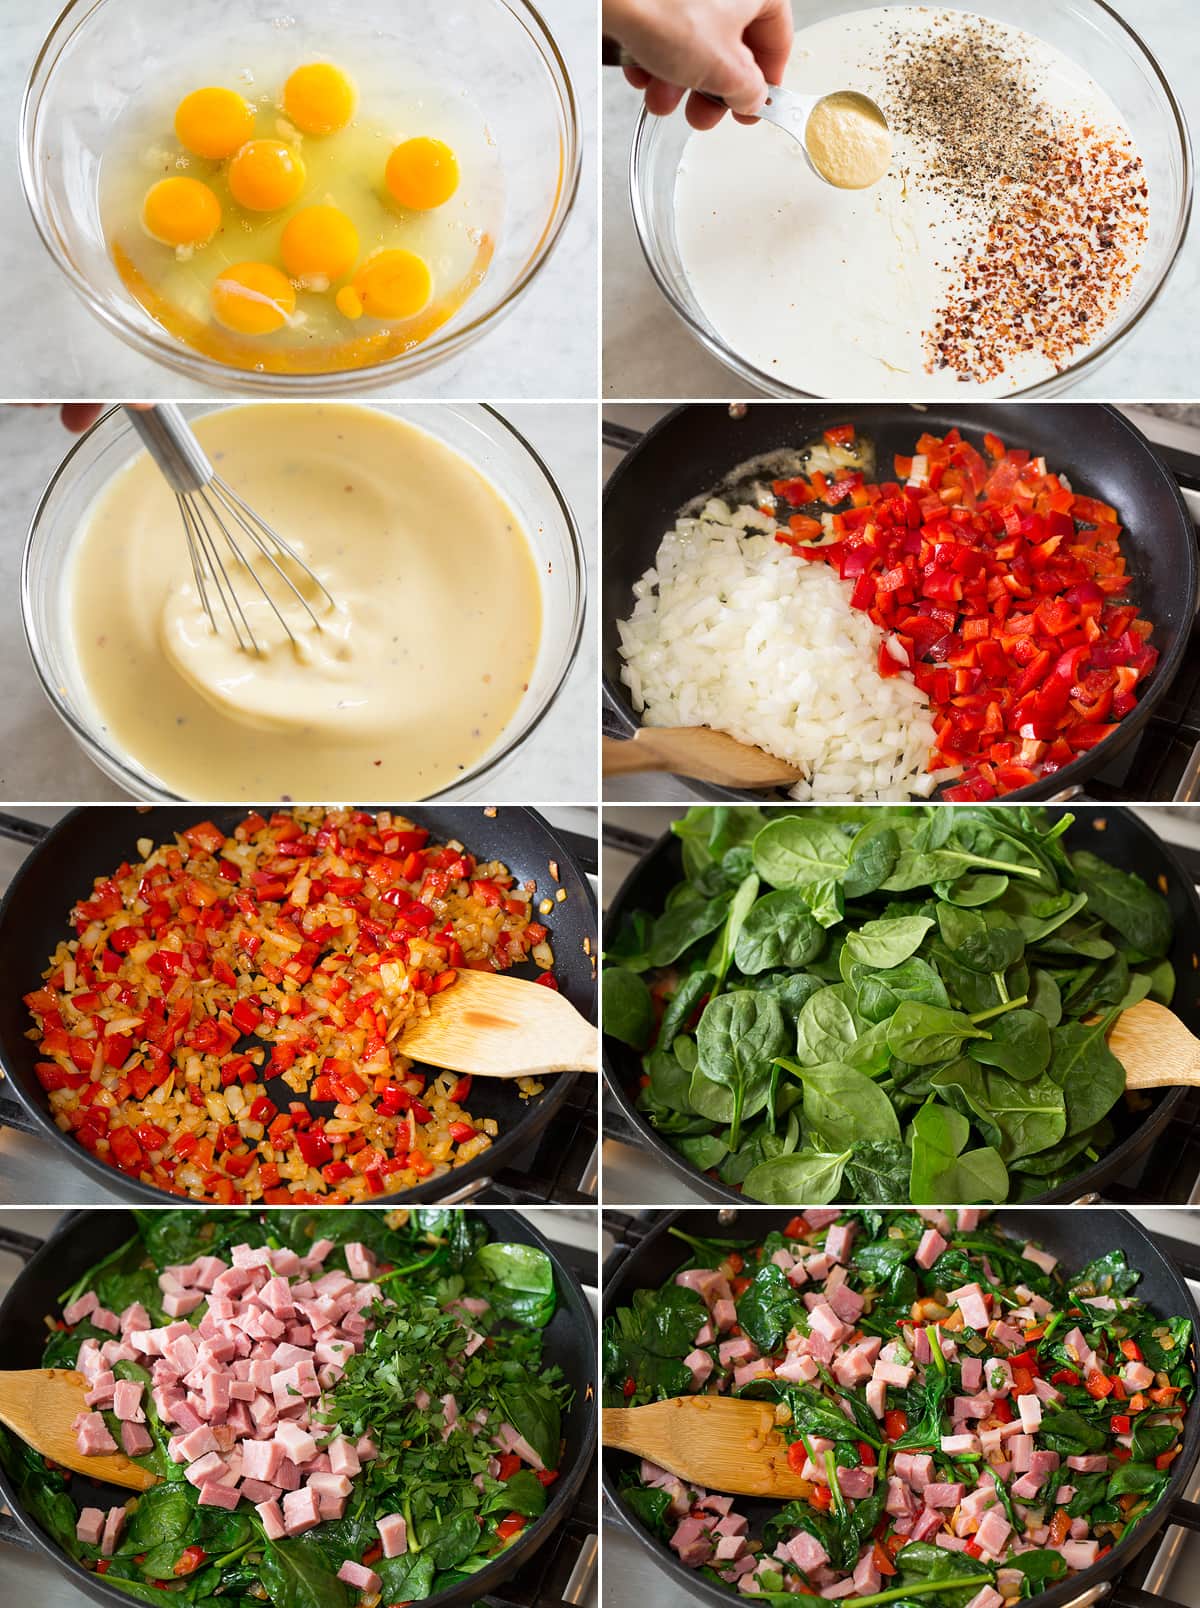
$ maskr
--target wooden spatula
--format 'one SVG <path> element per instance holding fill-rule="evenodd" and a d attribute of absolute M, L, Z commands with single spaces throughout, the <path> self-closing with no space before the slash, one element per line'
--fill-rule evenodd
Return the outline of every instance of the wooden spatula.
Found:
<path fill-rule="evenodd" d="M 79 1413 L 89 1410 L 84 1401 L 89 1386 L 81 1372 L 65 1369 L 35 1370 L 0 1371 L 0 1422 L 51 1462 L 99 1481 L 141 1492 L 158 1483 L 156 1477 L 120 1452 L 89 1457 L 80 1452 L 72 1425 Z"/>
<path fill-rule="evenodd" d="M 453 986 L 430 999 L 430 1012 L 410 1025 L 400 1036 L 399 1047 L 404 1054 L 433 1066 L 471 1075 L 507 1078 L 537 1076 L 566 1071 L 598 1071 L 599 1033 L 558 991 L 520 978 L 461 969 Z"/>
<path fill-rule="evenodd" d="M 1127 1089 L 1143 1089 L 1183 1084 L 1200 1086 L 1200 1042 L 1170 1009 L 1152 1000 L 1144 1000 L 1120 1014 L 1108 1037 L 1109 1047 L 1125 1069 Z"/>
<path fill-rule="evenodd" d="M 788 1466 L 786 1442 L 775 1427 L 773 1403 L 700 1395 L 670 1399 L 635 1408 L 604 1408 L 602 1433 L 604 1444 L 646 1459 L 699 1486 L 723 1493 L 790 1500 L 801 1495 L 801 1477 Z"/>
<path fill-rule="evenodd" d="M 662 771 L 722 785 L 754 790 L 790 786 L 801 779 L 804 772 L 760 748 L 739 742 L 727 733 L 704 727 L 643 727 L 629 740 L 605 738 L 601 746 L 604 775 Z"/>

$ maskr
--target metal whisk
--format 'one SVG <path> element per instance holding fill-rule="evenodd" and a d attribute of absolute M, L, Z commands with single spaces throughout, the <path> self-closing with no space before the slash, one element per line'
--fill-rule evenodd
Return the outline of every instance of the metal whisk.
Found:
<path fill-rule="evenodd" d="M 284 613 L 238 543 L 248 543 L 268 564 L 317 629 L 321 628 L 316 612 L 279 559 L 287 559 L 334 608 L 334 601 L 316 574 L 269 524 L 233 491 L 216 472 L 178 406 L 163 403 L 148 409 L 126 409 L 127 416 L 174 492 L 179 507 L 196 585 L 214 632 L 221 629 L 211 593 L 215 591 L 219 604 L 242 652 L 262 652 L 222 554 L 226 546 L 246 576 L 255 584 L 294 646 L 298 640 Z"/>

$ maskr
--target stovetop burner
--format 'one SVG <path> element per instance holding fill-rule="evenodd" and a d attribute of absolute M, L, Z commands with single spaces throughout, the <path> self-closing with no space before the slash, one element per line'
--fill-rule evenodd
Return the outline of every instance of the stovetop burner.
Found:
<path fill-rule="evenodd" d="M 1200 1466 L 1187 1487 L 1187 1497 L 1171 1503 L 1169 1516 L 1158 1540 L 1146 1548 L 1115 1581 L 1088 1588 L 1070 1603 L 1068 1608 L 1087 1608 L 1101 1599 L 1113 1608 L 1185 1608 L 1184 1603 L 1168 1593 L 1173 1583 L 1183 1595 L 1187 1582 L 1174 1579 L 1186 1531 L 1200 1532 Z M 669 1578 L 656 1570 L 641 1548 L 631 1543 L 624 1517 L 614 1512 L 606 1497 L 604 1514 L 605 1536 L 606 1599 L 615 1602 L 652 1599 L 659 1608 L 684 1608 L 684 1596 Z M 642 1241 L 657 1214 L 603 1212 L 605 1243 L 613 1242 L 601 1277 L 605 1288 L 623 1255 Z M 1162 1253 L 1178 1268 L 1200 1300 L 1200 1252 L 1194 1244 L 1149 1230 L 1143 1217 L 1142 1222 Z"/>

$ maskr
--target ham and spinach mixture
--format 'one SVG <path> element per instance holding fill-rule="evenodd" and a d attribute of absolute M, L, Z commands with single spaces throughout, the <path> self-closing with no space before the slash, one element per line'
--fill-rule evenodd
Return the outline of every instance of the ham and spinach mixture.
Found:
<path fill-rule="evenodd" d="M 63 1295 L 62 1319 L 53 1320 L 43 1366 L 76 1366 L 87 1379 L 86 1407 L 74 1425 L 84 1454 L 125 1452 L 159 1477 L 160 1484 L 121 1505 L 92 1506 L 100 1485 L 79 1496 L 80 1476 L 70 1477 L 0 1430 L 0 1451 L 30 1517 L 87 1567 L 136 1599 L 240 1608 L 346 1608 L 420 1600 L 471 1576 L 497 1556 L 544 1510 L 560 1462 L 562 1412 L 569 1394 L 557 1369 L 541 1365 L 541 1332 L 557 1307 L 552 1265 L 537 1247 L 492 1242 L 482 1221 L 467 1213 L 337 1211 L 249 1214 L 182 1211 L 139 1214 L 139 1233 Z"/>
<path fill-rule="evenodd" d="M 751 1525 L 746 1500 L 699 1490 L 646 1461 L 622 1475 L 624 1502 L 688 1566 L 744 1595 L 814 1594 L 858 1603 L 929 1600 L 942 1608 L 1002 1608 L 1096 1562 L 1158 1502 L 1168 1481 L 1194 1388 L 1191 1320 L 1152 1313 L 1133 1293 L 1140 1275 L 1117 1249 L 1073 1273 L 1034 1244 L 1009 1237 L 974 1209 L 912 1213 L 810 1209 L 761 1242 L 697 1240 L 673 1227 L 694 1254 L 662 1291 L 642 1290 L 605 1327 L 605 1383 L 609 1405 L 631 1405 L 701 1391 L 771 1400 L 804 1494 Z"/>

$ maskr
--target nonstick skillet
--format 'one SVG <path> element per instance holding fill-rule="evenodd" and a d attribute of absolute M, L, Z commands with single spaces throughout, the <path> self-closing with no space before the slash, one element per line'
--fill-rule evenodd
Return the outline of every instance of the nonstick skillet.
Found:
<path fill-rule="evenodd" d="M 1181 664 L 1197 605 L 1196 535 L 1177 481 L 1138 429 L 1108 405 L 1019 403 L 932 405 L 757 402 L 733 411 L 723 404 L 692 404 L 674 409 L 642 437 L 606 423 L 605 441 L 629 449 L 606 485 L 603 507 L 602 655 L 605 735 L 629 739 L 640 725 L 623 682 L 616 624 L 633 610 L 633 585 L 652 564 L 662 538 L 685 506 L 714 493 L 738 468 L 764 453 L 806 445 L 834 424 L 852 422 L 873 444 L 881 478 L 889 476 L 894 454 L 909 455 L 923 430 L 942 435 L 955 425 L 979 447 L 985 432 L 994 431 L 1007 445 L 1045 456 L 1051 469 L 1068 476 L 1073 489 L 1114 505 L 1124 528 L 1121 540 L 1132 579 L 1131 595 L 1153 627 L 1160 659 L 1136 706 L 1108 739 L 1055 774 L 1008 796 L 1019 800 L 1045 799 L 1082 785 L 1143 731 Z M 689 780 L 699 797 L 747 797 L 730 790 Z"/>
<path fill-rule="evenodd" d="M 1200 902 L 1189 874 L 1173 851 L 1140 816 L 1119 806 L 1077 806 L 1065 842 L 1071 850 L 1087 847 L 1164 892 L 1171 909 L 1175 932 L 1170 957 L 1176 973 L 1176 994 L 1171 1008 L 1194 1033 L 1200 1034 L 1200 976 L 1195 961 L 1200 952 Z M 1121 1099 L 1110 1114 L 1116 1129 L 1115 1143 L 1094 1164 L 1034 1200 L 1049 1202 L 1077 1201 L 1101 1189 L 1142 1157 L 1178 1110 L 1186 1090 L 1178 1086 L 1147 1092 L 1145 1108 L 1132 1112 Z M 608 1035 L 603 1039 L 603 1064 L 607 1087 L 623 1116 L 656 1160 L 703 1200 L 747 1204 L 742 1193 L 695 1169 L 647 1121 L 635 1106 L 642 1067 L 637 1052 Z M 625 917 L 639 910 L 660 913 L 670 890 L 683 879 L 681 843 L 668 832 L 647 848 L 612 900 L 605 915 L 604 938 L 606 952 L 611 949 Z M 1051 818 L 1063 814 L 1062 808 L 1046 806 Z M 1152 1178 L 1143 1186 L 1154 1200 Z"/>
<path fill-rule="evenodd" d="M 36 1044 L 24 1035 L 32 1025 L 22 995 L 40 986 L 42 972 L 60 939 L 70 933 L 68 918 L 73 903 L 91 894 L 93 882 L 126 860 L 137 860 L 136 841 L 147 836 L 158 845 L 206 817 L 230 834 L 253 806 L 174 805 L 149 807 L 95 806 L 72 810 L 38 840 L 11 883 L 0 909 L 0 1058 L 10 1087 L 31 1130 L 121 1198 L 140 1203 L 177 1204 L 179 1198 L 109 1167 L 56 1127 L 35 1072 Z M 595 942 L 597 905 L 577 852 L 532 809 L 502 806 L 489 816 L 480 807 L 423 805 L 395 808 L 429 830 L 434 841 L 460 840 L 477 859 L 503 861 L 519 882 L 534 880 L 540 897 L 562 887 L 568 895 L 546 919 L 561 991 L 591 1022 L 596 1020 Z M 525 1101 L 512 1081 L 478 1078 L 470 1096 L 473 1116 L 495 1118 L 500 1132 L 490 1148 L 461 1167 L 387 1199 L 398 1203 L 453 1198 L 480 1188 L 543 1131 L 567 1098 L 575 1073 L 547 1079 L 543 1093 Z M 277 1104 L 298 1098 L 278 1079 L 267 1086 Z M 10 829 L 31 842 L 39 831 L 27 822 L 10 821 Z M 515 974 L 536 977 L 537 969 L 527 962 Z M 554 883 L 548 865 L 556 861 L 559 881 Z"/>
<path fill-rule="evenodd" d="M 465 1608 L 497 1590 L 547 1542 L 570 1512 L 579 1489 L 593 1462 L 596 1427 L 596 1328 L 588 1302 L 576 1278 L 526 1216 L 505 1209 L 468 1208 L 486 1222 L 495 1241 L 524 1243 L 542 1249 L 552 1262 L 559 1299 L 557 1313 L 543 1332 L 546 1363 L 559 1366 L 575 1394 L 563 1418 L 565 1448 L 558 1479 L 550 1488 L 546 1510 L 494 1562 L 459 1585 L 427 1599 L 432 1608 Z M 7 1369 L 39 1367 L 45 1343 L 45 1317 L 59 1314 L 59 1294 L 134 1234 L 136 1225 L 130 1212 L 114 1208 L 70 1214 L 29 1260 L 0 1303 L 0 1365 Z M 0 1497 L 38 1548 L 93 1602 L 127 1608 L 132 1598 L 71 1558 L 21 1505 L 7 1472 L 0 1464 Z M 128 1500 L 129 1492 L 73 1475 L 70 1490 L 76 1506 L 108 1506 Z M 9 1521 L 0 1517 L 0 1540 L 6 1539 Z"/>
<path fill-rule="evenodd" d="M 1032 1240 L 1056 1256 L 1067 1269 L 1077 1269 L 1115 1247 L 1125 1251 L 1127 1262 L 1142 1273 L 1136 1294 L 1160 1315 L 1190 1317 L 1195 1335 L 1200 1318 L 1186 1282 L 1144 1229 L 1126 1213 L 1109 1210 L 1074 1212 L 1015 1209 L 998 1210 L 994 1219 L 1022 1244 Z M 621 1260 L 614 1256 L 605 1267 L 604 1316 L 629 1303 L 636 1289 L 659 1287 L 690 1258 L 690 1247 L 667 1232 L 673 1223 L 693 1236 L 720 1239 L 760 1239 L 773 1229 L 782 1229 L 792 1213 L 769 1207 L 736 1213 L 696 1209 L 657 1216 L 646 1237 Z M 1183 1499 L 1200 1452 L 1200 1414 L 1193 1405 L 1186 1419 L 1181 1453 L 1175 1460 L 1162 1500 L 1105 1556 L 1092 1566 L 1033 1596 L 1038 1608 L 1059 1608 L 1111 1590 L 1105 1583 L 1124 1570 L 1165 1524 L 1173 1509 L 1176 1520 L 1195 1524 L 1200 1510 Z M 604 1493 L 628 1529 L 653 1560 L 691 1600 L 721 1608 L 742 1599 L 682 1565 L 671 1551 L 633 1518 L 618 1496 L 618 1473 L 633 1462 L 627 1455 L 606 1449 L 601 1456 Z M 779 1505 L 738 1498 L 736 1508 L 750 1518 L 752 1530 Z M 1148 1608 L 1159 1599 L 1118 1587 L 1108 1600 L 1128 1608 Z"/>

